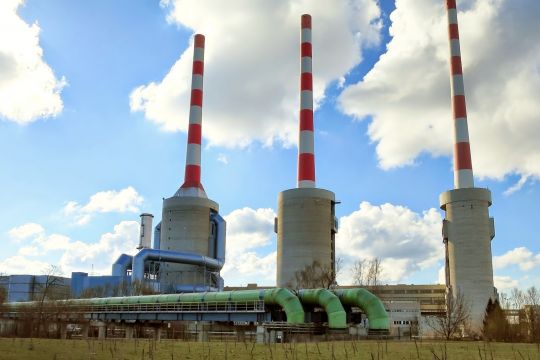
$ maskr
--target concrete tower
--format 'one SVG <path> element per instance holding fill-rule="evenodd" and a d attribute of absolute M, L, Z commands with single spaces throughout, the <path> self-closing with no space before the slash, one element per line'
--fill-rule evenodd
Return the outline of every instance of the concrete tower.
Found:
<path fill-rule="evenodd" d="M 215 227 L 210 217 L 218 212 L 218 203 L 208 199 L 201 183 L 201 160 L 203 79 L 204 69 L 204 53 L 205 39 L 203 35 L 197 34 L 194 38 L 194 51 L 192 73 L 191 95 L 185 171 L 185 180 L 174 196 L 164 199 L 161 226 L 160 243 L 159 248 L 163 250 L 192 253 L 211 257 L 215 257 Z M 197 286 L 215 287 L 215 281 L 203 266 L 163 262 L 161 269 L 161 286 L 164 291 L 182 290 Z"/>
<path fill-rule="evenodd" d="M 494 236 L 494 221 L 489 216 L 488 208 L 491 204 L 491 192 L 486 189 L 474 187 L 474 183 L 467 120 L 463 74 L 462 70 L 456 4 L 456 0 L 446 0 L 449 31 L 452 105 L 454 128 L 454 189 L 440 194 L 440 206 L 445 212 L 445 218 L 443 222 L 443 239 L 446 250 L 446 276 L 447 284 L 451 296 L 457 296 L 460 292 L 470 310 L 471 320 L 471 329 L 475 332 L 481 331 L 486 308 L 489 298 L 494 296 L 493 270 L 492 265 L 491 242 Z"/>
<path fill-rule="evenodd" d="M 278 211 L 275 230 L 278 238 L 277 249 L 277 287 L 297 287 L 296 273 L 303 270 L 308 266 L 317 264 L 319 269 L 334 276 L 335 264 L 335 234 L 337 230 L 335 218 L 335 196 L 333 192 L 316 188 L 315 175 L 313 111 L 311 20 L 311 15 L 301 15 L 301 56 L 299 150 L 298 161 L 298 179 L 297 188 L 286 190 L 278 194 Z"/>

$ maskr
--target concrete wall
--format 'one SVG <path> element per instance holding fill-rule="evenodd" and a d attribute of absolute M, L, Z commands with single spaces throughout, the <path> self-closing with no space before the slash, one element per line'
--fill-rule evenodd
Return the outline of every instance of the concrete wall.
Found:
<path fill-rule="evenodd" d="M 211 211 L 218 211 L 218 204 L 208 199 L 196 197 L 172 197 L 164 200 L 161 227 L 160 249 L 173 251 L 194 253 L 214 257 L 212 230 L 210 219 Z M 163 263 L 161 270 L 161 287 L 162 291 L 175 284 L 181 285 L 198 284 L 208 284 L 208 278 L 199 266 L 181 264 Z"/>
<path fill-rule="evenodd" d="M 451 289 L 454 297 L 458 291 L 462 293 L 467 304 L 470 308 L 471 314 L 471 329 L 476 332 L 480 332 L 482 328 L 482 323 L 489 298 L 494 296 L 493 270 L 492 265 L 491 241 L 494 236 L 494 226 L 493 219 L 489 217 L 488 208 L 491 204 L 491 194 L 489 190 L 477 188 L 454 189 L 440 195 L 441 208 L 446 212 L 443 228 L 443 239 L 447 241 L 448 261 L 448 272 Z"/>
<path fill-rule="evenodd" d="M 277 287 L 296 287 L 295 272 L 304 270 L 306 266 L 312 265 L 315 260 L 324 268 L 333 269 L 335 260 L 335 250 L 334 205 L 335 197 L 334 193 L 326 190 L 313 188 L 296 188 L 281 192 L 278 196 L 277 233 Z"/>

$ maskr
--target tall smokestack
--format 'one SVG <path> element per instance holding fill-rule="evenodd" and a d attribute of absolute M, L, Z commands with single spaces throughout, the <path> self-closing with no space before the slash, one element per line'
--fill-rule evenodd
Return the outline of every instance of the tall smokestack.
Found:
<path fill-rule="evenodd" d="M 299 143 L 298 168 L 298 188 L 316 188 L 315 175 L 314 144 L 313 107 L 313 89 L 312 66 L 312 51 L 311 28 L 311 15 L 304 14 L 301 18 L 301 75 L 300 88 L 301 92 L 300 97 L 300 120 Z"/>
<path fill-rule="evenodd" d="M 463 75 L 460 48 L 458 25 L 456 4 L 456 0 L 446 0 L 450 49 L 450 56 L 452 108 L 454 120 L 454 189 L 467 188 L 473 188 L 474 184 L 467 120 L 466 106 Z"/>
<path fill-rule="evenodd" d="M 469 311 L 468 327 L 473 335 L 482 332 L 486 307 L 490 298 L 495 298 L 491 246 L 491 242 L 495 235 L 494 219 L 489 216 L 489 207 L 492 203 L 491 192 L 487 189 L 474 187 L 467 121 L 464 86 L 460 50 L 456 0 L 445 0 L 447 9 L 450 49 L 452 108 L 454 120 L 454 189 L 442 193 L 439 198 L 440 208 L 445 211 L 442 233 L 445 246 L 445 257 L 446 283 L 450 295 L 456 298 L 461 295 Z"/>
<path fill-rule="evenodd" d="M 275 220 L 275 231 L 277 235 L 277 252 L 276 281 L 278 287 L 288 287 L 295 288 L 308 286 L 321 287 L 327 286 L 322 279 L 316 279 L 308 285 L 299 280 L 299 274 L 315 267 L 325 269 L 334 281 L 335 273 L 335 235 L 337 231 L 337 222 L 335 216 L 335 194 L 328 190 L 316 188 L 315 177 L 313 119 L 313 100 L 311 19 L 311 15 L 303 14 L 301 18 L 301 80 L 298 170 L 298 180 L 297 187 L 280 192 L 278 196 L 277 218 Z"/>
<path fill-rule="evenodd" d="M 201 160 L 202 120 L 203 85 L 204 63 L 204 57 L 205 37 L 199 33 L 194 36 L 194 51 L 192 73 L 191 94 L 187 143 L 185 175 L 184 183 L 176 193 L 175 196 L 186 196 L 207 197 L 201 182 Z"/>

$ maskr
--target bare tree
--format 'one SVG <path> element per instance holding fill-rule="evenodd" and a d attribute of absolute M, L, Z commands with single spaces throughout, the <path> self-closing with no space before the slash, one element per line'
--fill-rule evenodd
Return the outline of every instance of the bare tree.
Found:
<path fill-rule="evenodd" d="M 521 309 L 525 301 L 525 296 L 523 292 L 519 289 L 514 287 L 511 291 L 509 300 L 512 304 L 514 309 L 519 310 Z"/>
<path fill-rule="evenodd" d="M 337 285 L 336 281 L 336 277 L 342 268 L 342 258 L 337 258 L 335 264 L 335 269 L 330 265 L 322 265 L 319 261 L 315 260 L 311 265 L 307 265 L 304 269 L 295 272 L 296 289 L 307 288 L 331 288 Z"/>
<path fill-rule="evenodd" d="M 380 275 L 382 271 L 381 260 L 380 258 L 374 258 L 372 259 L 364 259 L 355 261 L 352 267 L 352 273 L 353 281 L 355 285 L 364 286 L 369 286 L 376 287 L 380 285 Z"/>
<path fill-rule="evenodd" d="M 527 321 L 529 337 L 531 341 L 540 342 L 540 294 L 536 287 L 532 285 L 526 292 L 524 296 L 527 304 L 525 307 L 525 314 Z"/>
<path fill-rule="evenodd" d="M 444 315 L 437 316 L 430 319 L 427 324 L 431 328 L 432 328 L 437 335 L 448 340 L 457 336 L 468 324 L 470 316 L 470 311 L 469 306 L 466 302 L 463 295 L 460 291 L 457 291 L 455 295 L 449 290 L 446 295 L 446 310 Z"/>
<path fill-rule="evenodd" d="M 51 264 L 44 272 L 44 281 L 38 281 L 35 285 L 33 297 L 36 304 L 37 328 L 38 336 L 42 334 L 42 329 L 47 322 L 47 315 L 48 313 L 46 307 L 48 301 L 68 298 L 65 284 L 64 284 L 60 267 Z"/>

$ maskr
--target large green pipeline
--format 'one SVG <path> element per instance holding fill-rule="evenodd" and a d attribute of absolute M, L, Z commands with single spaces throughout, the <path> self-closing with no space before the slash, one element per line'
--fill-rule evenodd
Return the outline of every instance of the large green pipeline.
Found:
<path fill-rule="evenodd" d="M 196 293 L 152 295 L 99 298 L 63 300 L 55 302 L 58 304 L 66 303 L 74 306 L 116 305 L 139 304 L 166 304 L 188 302 L 219 302 L 236 301 L 234 302 L 264 300 L 265 304 L 281 306 L 286 314 L 288 323 L 297 324 L 302 324 L 305 320 L 305 314 L 301 302 L 292 292 L 287 289 L 281 288 L 271 288 L 273 289 L 218 292 Z M 10 303 L 5 305 L 16 307 L 20 307 L 34 304 L 30 302 L 24 303 Z"/>
<path fill-rule="evenodd" d="M 325 309 L 328 317 L 328 326 L 332 329 L 342 329 L 347 327 L 346 317 L 346 313 L 338 297 L 328 290 L 320 288 L 322 289 L 302 289 L 297 292 L 300 301 L 305 304 L 315 305 L 319 305 Z"/>
<path fill-rule="evenodd" d="M 355 289 L 346 289 L 334 290 L 334 292 L 339 298 L 342 304 L 349 306 L 356 306 L 363 310 L 367 315 L 369 322 L 369 328 L 379 330 L 389 330 L 389 320 L 388 315 L 381 300 L 366 289 L 357 288 Z"/>

